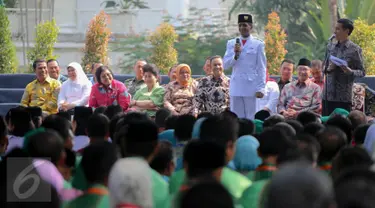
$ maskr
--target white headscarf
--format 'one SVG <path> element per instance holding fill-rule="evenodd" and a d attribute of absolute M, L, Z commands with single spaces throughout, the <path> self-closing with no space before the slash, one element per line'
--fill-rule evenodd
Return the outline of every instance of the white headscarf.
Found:
<path fill-rule="evenodd" d="M 84 72 L 81 65 L 80 64 L 76 62 L 73 62 L 68 65 L 68 68 L 71 67 L 75 69 L 76 73 L 76 80 L 72 80 L 69 78 L 70 81 L 74 83 L 79 83 L 77 84 L 85 85 L 87 84 L 92 85 L 91 83 Z"/>
<path fill-rule="evenodd" d="M 131 204 L 139 206 L 143 208 L 153 208 L 152 193 L 152 188 L 151 171 L 149 166 L 147 162 L 140 158 L 131 157 L 129 158 L 121 159 L 116 162 L 113 166 L 110 172 L 108 180 L 108 184 L 111 207 L 115 207 L 120 204 L 125 203 Z"/>

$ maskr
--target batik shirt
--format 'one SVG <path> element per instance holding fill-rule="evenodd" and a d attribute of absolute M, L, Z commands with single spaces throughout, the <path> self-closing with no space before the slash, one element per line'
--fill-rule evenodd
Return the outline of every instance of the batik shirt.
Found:
<path fill-rule="evenodd" d="M 144 80 L 137 80 L 136 78 L 132 78 L 130 79 L 126 79 L 124 83 L 128 90 L 129 95 L 130 93 L 134 98 L 135 93 L 140 89 L 147 86 L 146 85 L 144 82 Z"/>
<path fill-rule="evenodd" d="M 197 92 L 194 97 L 193 101 L 194 109 L 194 114 L 198 114 L 205 111 L 215 114 L 219 114 L 220 113 L 229 107 L 229 78 L 224 75 L 217 79 L 216 80 L 212 75 L 204 77 L 200 80 L 197 88 Z"/>
<path fill-rule="evenodd" d="M 307 111 L 314 111 L 318 113 L 321 101 L 321 91 L 319 86 L 310 80 L 306 80 L 305 82 L 300 82 L 297 80 L 285 85 L 280 95 L 278 106 L 278 111 L 279 113 L 290 108 L 298 112 Z"/>
<path fill-rule="evenodd" d="M 100 83 L 96 83 L 96 84 L 92 86 L 91 92 L 89 100 L 89 107 L 93 107 L 96 108 L 101 106 L 120 105 L 124 111 L 128 109 L 130 102 L 131 97 L 126 88 L 124 84 L 116 80 L 113 80 L 111 84 L 108 88 L 106 88 L 102 85 Z"/>
<path fill-rule="evenodd" d="M 175 111 L 179 114 L 181 115 L 186 114 L 193 114 L 194 107 L 193 106 L 193 99 L 196 92 L 196 88 L 197 84 L 195 80 L 194 82 L 194 79 L 188 87 L 184 87 L 182 86 L 176 81 L 170 83 L 165 87 L 164 106 L 170 110 Z"/>
<path fill-rule="evenodd" d="M 59 81 L 48 77 L 43 84 L 36 80 L 33 81 L 26 86 L 23 96 L 22 95 L 21 105 L 27 107 L 39 107 L 45 112 L 49 114 L 54 114 L 58 112 L 57 100 L 60 88 L 61 85 Z"/>
<path fill-rule="evenodd" d="M 334 67 L 334 65 L 331 65 L 331 70 L 332 71 L 328 72 L 326 80 L 327 84 L 327 89 L 323 91 L 323 98 L 329 101 L 342 102 L 347 102 L 351 103 L 352 99 L 352 92 L 353 84 L 355 77 L 361 77 L 365 76 L 365 71 L 363 63 L 362 49 L 357 45 L 349 40 L 343 43 L 331 43 L 328 45 L 329 53 L 331 55 L 347 61 L 348 65 L 352 72 L 348 73 L 344 73 L 340 67 Z"/>

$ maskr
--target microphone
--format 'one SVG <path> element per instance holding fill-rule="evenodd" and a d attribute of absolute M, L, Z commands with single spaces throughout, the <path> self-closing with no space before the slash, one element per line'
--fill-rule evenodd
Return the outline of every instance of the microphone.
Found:
<path fill-rule="evenodd" d="M 235 54 L 234 59 L 237 60 L 239 58 L 240 54 L 240 52 L 235 52 Z M 238 38 L 236 38 L 236 42 L 235 46 L 239 46 L 238 45 L 240 46 L 240 39 Z"/>
<path fill-rule="evenodd" d="M 330 38 L 329 37 L 328 41 L 332 41 L 335 37 L 335 34 L 332 34 Z"/>

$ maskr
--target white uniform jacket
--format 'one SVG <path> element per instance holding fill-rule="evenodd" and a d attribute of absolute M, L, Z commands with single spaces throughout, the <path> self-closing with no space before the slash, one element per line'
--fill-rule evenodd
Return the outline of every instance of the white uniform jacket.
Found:
<path fill-rule="evenodd" d="M 242 40 L 240 41 L 242 50 L 238 60 L 234 60 L 235 55 L 234 50 L 236 39 L 232 39 L 227 42 L 226 51 L 223 59 L 224 63 L 224 69 L 228 69 L 233 68 L 232 72 L 230 84 L 230 88 L 229 92 L 230 96 L 255 97 L 256 92 L 260 92 L 264 93 L 266 74 L 266 65 L 265 46 L 263 41 L 257 39 L 250 35 L 250 36 L 244 46 L 242 43 Z"/>

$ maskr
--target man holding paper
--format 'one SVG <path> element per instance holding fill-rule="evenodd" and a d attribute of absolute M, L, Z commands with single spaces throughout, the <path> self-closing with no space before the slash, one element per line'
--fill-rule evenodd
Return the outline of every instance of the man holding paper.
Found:
<path fill-rule="evenodd" d="M 339 19 L 336 24 L 335 31 L 335 37 L 338 42 L 332 42 L 328 45 L 329 59 L 329 65 L 324 70 L 326 77 L 326 82 L 325 89 L 323 89 L 323 116 L 328 116 L 337 108 L 342 108 L 348 111 L 351 111 L 352 99 L 352 89 L 355 77 L 365 77 L 365 71 L 363 63 L 362 49 L 351 41 L 350 42 L 349 37 L 354 30 L 354 26 L 352 21 L 348 19 Z"/>

